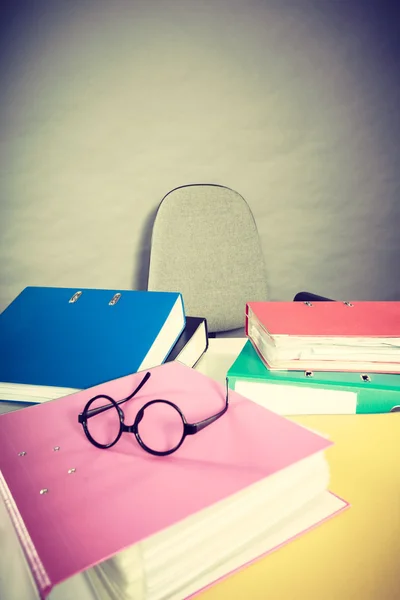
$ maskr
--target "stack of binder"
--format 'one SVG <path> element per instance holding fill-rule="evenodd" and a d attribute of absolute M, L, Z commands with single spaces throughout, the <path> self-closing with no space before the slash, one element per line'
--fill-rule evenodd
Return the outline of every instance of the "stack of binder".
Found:
<path fill-rule="evenodd" d="M 307 301 L 300 302 L 248 302 L 246 306 L 246 332 L 248 340 L 227 374 L 231 388 L 283 415 L 381 413 L 400 410 L 400 302 L 355 302 Z"/>
<path fill-rule="evenodd" d="M 0 315 L 0 401 L 27 403 L 39 403 L 70 394 L 78 390 L 83 389 L 176 359 L 192 368 L 208 347 L 207 323 L 205 318 L 186 316 L 181 294 L 169 292 L 151 292 L 145 291 L 42 287 L 26 287 Z"/>
<path fill-rule="evenodd" d="M 0 416 L 0 533 L 19 561 L 18 576 L 12 580 L 7 555 L 0 556 L 0 596 L 9 597 L 10 591 L 25 600 L 77 597 L 87 600 L 184 600 L 346 509 L 349 503 L 329 491 L 329 468 L 324 454 L 333 442 L 287 419 L 283 415 L 389 412 L 400 409 L 400 302 L 247 302 L 245 313 L 247 341 L 227 373 L 226 388 L 192 368 L 208 347 L 206 319 L 186 316 L 181 293 L 29 287 L 24 290 L 0 316 L 0 400 L 24 401 L 26 409 Z M 172 423 L 153 410 L 161 399 L 179 420 Z M 165 451 L 179 426 L 182 436 L 171 454 Z M 85 419 L 92 409 L 90 427 Z M 106 436 L 101 443 L 92 436 Z"/>

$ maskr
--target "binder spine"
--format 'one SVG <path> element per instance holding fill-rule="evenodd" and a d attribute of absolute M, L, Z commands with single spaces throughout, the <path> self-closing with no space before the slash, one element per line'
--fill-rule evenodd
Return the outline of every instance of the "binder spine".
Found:
<path fill-rule="evenodd" d="M 249 314 L 250 308 L 248 304 L 249 303 L 246 303 L 245 310 L 245 335 L 248 336 L 249 326 Z"/>
<path fill-rule="evenodd" d="M 23 550 L 39 593 L 40 599 L 44 600 L 52 588 L 52 585 L 43 564 L 38 555 L 28 531 L 25 525 L 9 488 L 0 470 L 0 498 L 2 498 Z"/>

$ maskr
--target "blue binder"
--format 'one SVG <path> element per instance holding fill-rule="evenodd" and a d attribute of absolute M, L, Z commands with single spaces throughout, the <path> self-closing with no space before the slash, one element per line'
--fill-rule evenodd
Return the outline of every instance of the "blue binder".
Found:
<path fill-rule="evenodd" d="M 162 292 L 42 287 L 26 287 L 0 316 L 0 399 L 38 402 L 67 394 L 70 390 L 83 389 L 163 363 L 185 327 L 185 316 L 182 297 L 180 293 Z"/>

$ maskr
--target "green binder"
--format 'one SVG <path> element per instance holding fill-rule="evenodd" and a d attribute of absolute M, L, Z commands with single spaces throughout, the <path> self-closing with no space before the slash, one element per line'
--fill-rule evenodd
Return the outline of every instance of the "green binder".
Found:
<path fill-rule="evenodd" d="M 400 411 L 400 375 L 386 374 L 343 372 L 279 371 L 271 371 L 264 364 L 251 344 L 249 339 L 227 373 L 229 388 L 234 390 L 274 411 L 284 415 L 319 414 L 386 413 L 392 411 Z"/>

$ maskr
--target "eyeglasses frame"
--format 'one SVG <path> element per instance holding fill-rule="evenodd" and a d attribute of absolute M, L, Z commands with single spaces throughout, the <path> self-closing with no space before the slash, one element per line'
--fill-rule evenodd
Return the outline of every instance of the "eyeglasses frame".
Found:
<path fill-rule="evenodd" d="M 78 416 L 78 422 L 82 424 L 86 436 L 91 443 L 96 447 L 100 449 L 108 449 L 115 445 L 119 440 L 124 432 L 133 433 L 142 449 L 151 454 L 157 456 L 167 456 L 177 451 L 183 443 L 187 436 L 194 435 L 210 425 L 225 414 L 229 406 L 229 393 L 228 380 L 226 377 L 226 395 L 224 408 L 216 414 L 195 423 L 188 423 L 181 409 L 174 403 L 168 400 L 162 399 L 154 399 L 144 404 L 138 412 L 132 425 L 128 425 L 124 423 L 125 415 L 120 405 L 134 398 L 151 376 L 151 372 L 147 372 L 142 380 L 133 392 L 128 396 L 122 400 L 116 401 L 111 397 L 104 394 L 100 394 L 90 399 L 86 404 L 83 411 Z M 181 440 L 174 448 L 167 451 L 157 451 L 152 449 L 145 444 L 141 438 L 138 429 L 139 424 L 143 418 L 146 408 L 156 403 L 164 403 L 169 405 L 175 409 L 179 414 L 183 423 L 183 432 Z M 108 444 L 99 444 L 90 434 L 87 423 L 87 419 L 102 413 L 112 408 L 114 406 L 118 413 L 120 422 L 120 430 L 115 440 Z M 103 398 L 107 400 L 111 403 L 90 410 L 90 406 L 99 398 Z"/>

